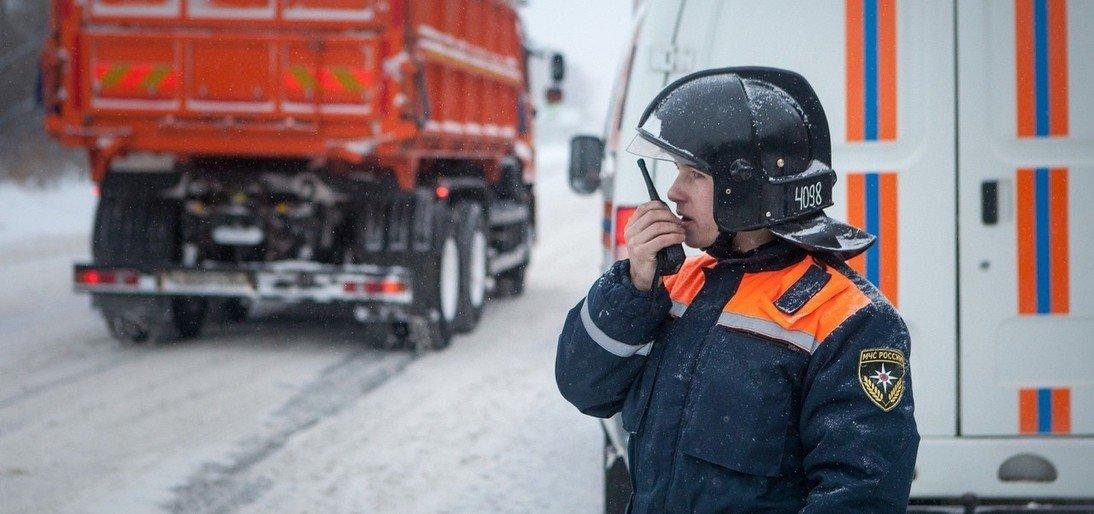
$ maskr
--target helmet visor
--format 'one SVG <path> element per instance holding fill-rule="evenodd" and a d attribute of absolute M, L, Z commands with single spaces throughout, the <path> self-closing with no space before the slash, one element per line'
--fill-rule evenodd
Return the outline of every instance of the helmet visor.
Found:
<path fill-rule="evenodd" d="M 628 145 L 626 150 L 630 153 L 642 157 L 687 165 L 706 173 L 710 173 L 710 168 L 703 160 L 698 158 L 688 151 L 674 146 L 656 135 L 656 132 L 650 132 L 646 127 L 651 124 L 647 122 L 640 127 L 637 134 Z M 651 116 L 650 120 L 659 121 L 655 116 Z"/>

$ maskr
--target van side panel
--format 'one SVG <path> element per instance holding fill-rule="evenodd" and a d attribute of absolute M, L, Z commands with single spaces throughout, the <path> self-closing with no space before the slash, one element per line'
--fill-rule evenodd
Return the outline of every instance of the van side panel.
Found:
<path fill-rule="evenodd" d="M 610 232 L 606 239 L 608 246 L 603 264 L 605 268 L 616 260 L 626 257 L 624 246 L 617 244 L 622 238 L 615 235 L 624 231 L 627 211 L 650 200 L 636 164 L 637 157 L 627 152 L 626 148 L 636 133 L 639 118 L 647 105 L 668 83 L 665 67 L 666 56 L 671 54 L 682 5 L 688 3 L 681 0 L 651 0 L 643 5 L 636 17 L 638 21 L 633 58 L 625 91 L 626 104 L 620 107 L 622 117 L 618 134 L 605 140 L 614 140 L 615 145 L 606 149 L 604 163 L 605 227 Z M 675 167 L 667 163 L 655 161 L 648 163 L 650 171 L 663 198 L 676 175 Z"/>
<path fill-rule="evenodd" d="M 1091 368 L 1094 363 L 1094 281 L 1085 262 L 1094 249 L 1094 209 L 1081 193 L 1094 190 L 1094 93 L 1089 86 L 1094 78 L 1090 49 L 1094 48 L 1094 3 L 1070 0 L 959 1 L 960 168 L 961 208 L 961 355 L 962 433 L 969 435 L 1060 437 L 1094 434 L 1094 382 Z M 999 210 L 994 218 L 982 214 L 984 204 L 996 204 Z"/>

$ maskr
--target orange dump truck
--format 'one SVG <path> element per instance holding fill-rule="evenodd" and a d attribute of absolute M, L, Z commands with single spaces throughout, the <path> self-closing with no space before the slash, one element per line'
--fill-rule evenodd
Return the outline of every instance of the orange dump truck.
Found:
<path fill-rule="evenodd" d="M 514 2 L 505 0 L 53 0 L 52 31 L 41 61 L 48 130 L 63 143 L 87 148 L 100 195 L 90 263 L 74 266 L 76 290 L 90 292 L 114 336 L 130 341 L 197 334 L 210 308 L 239 318 L 254 301 L 319 302 L 343 305 L 361 321 L 388 324 L 399 341 L 433 347 L 447 346 L 452 333 L 474 328 L 489 293 L 521 293 L 534 233 L 533 105 L 528 82 L 528 54 Z"/>

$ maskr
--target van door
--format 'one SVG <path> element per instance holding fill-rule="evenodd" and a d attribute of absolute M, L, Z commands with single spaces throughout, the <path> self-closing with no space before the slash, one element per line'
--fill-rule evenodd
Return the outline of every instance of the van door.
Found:
<path fill-rule="evenodd" d="M 1094 190 L 1094 93 L 1088 85 L 1094 80 L 1094 65 L 1086 51 L 1094 47 L 1094 3 L 1062 0 L 1020 0 L 1004 2 L 982 0 L 958 3 L 960 206 L 961 432 L 970 435 L 1090 435 L 1094 429 L 1094 380 L 1094 282 L 1082 263 L 1094 247 L 1094 208 L 1077 193 Z"/>
<path fill-rule="evenodd" d="M 667 85 L 668 73 L 672 68 L 671 55 L 682 6 L 687 0 L 651 0 L 643 4 L 635 15 L 631 43 L 625 51 L 614 90 L 605 132 L 606 150 L 603 164 L 602 189 L 604 197 L 604 266 L 626 257 L 622 232 L 636 206 L 650 200 L 636 164 L 637 157 L 625 151 L 635 134 L 639 118 L 650 101 Z M 654 161 L 647 164 L 663 199 L 676 174 L 674 167 Z M 624 178 L 616 180 L 617 173 L 621 173 Z M 658 171 L 671 168 L 669 173 Z"/>
<path fill-rule="evenodd" d="M 748 65 L 773 66 L 798 71 L 811 82 L 825 107 L 833 139 L 833 165 L 840 174 L 834 193 L 836 204 L 827 214 L 859 226 L 880 237 L 876 245 L 849 263 L 875 284 L 902 313 L 911 331 L 917 422 L 924 435 L 952 435 L 956 433 L 956 332 L 955 153 L 953 5 L 945 0 L 898 2 L 894 0 L 754 1 L 687 0 L 676 43 L 681 53 L 695 55 L 694 69 Z"/>

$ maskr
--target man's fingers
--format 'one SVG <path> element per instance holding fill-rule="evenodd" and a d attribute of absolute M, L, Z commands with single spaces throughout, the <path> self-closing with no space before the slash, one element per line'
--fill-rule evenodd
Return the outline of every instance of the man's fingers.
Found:
<path fill-rule="evenodd" d="M 635 210 L 634 217 L 638 217 L 647 212 L 653 210 L 665 208 L 665 204 L 658 201 L 651 200 L 637 206 Z"/>
<path fill-rule="evenodd" d="M 628 236 L 628 241 L 632 241 L 637 245 L 643 244 L 658 236 L 666 234 L 675 233 L 684 234 L 684 230 L 682 226 L 676 223 L 665 221 L 658 221 L 653 223 L 644 229 L 633 234 L 633 238 Z"/>
<path fill-rule="evenodd" d="M 659 250 L 668 246 L 675 244 L 683 243 L 685 238 L 684 234 L 680 233 L 670 233 L 661 235 L 652 239 L 648 242 L 640 245 L 639 246 L 643 253 L 654 254 Z"/>
<path fill-rule="evenodd" d="M 630 219 L 624 232 L 632 260 L 647 262 L 652 261 L 657 251 L 662 248 L 673 244 L 682 243 L 685 238 L 685 232 L 682 223 L 665 204 L 657 201 L 650 201 L 637 207 L 635 213 Z"/>
<path fill-rule="evenodd" d="M 676 232 L 683 233 L 684 229 L 682 225 L 676 221 L 656 220 L 641 229 L 634 226 L 629 226 L 624 232 L 627 241 L 632 241 L 636 244 L 642 244 L 659 235 L 667 233 Z"/>
<path fill-rule="evenodd" d="M 656 201 L 651 201 L 640 205 L 636 210 L 631 219 L 634 221 L 641 221 L 647 219 L 651 216 L 658 217 L 667 215 L 675 217 L 666 204 Z"/>
<path fill-rule="evenodd" d="M 662 204 L 655 202 L 660 208 L 648 210 L 640 214 L 636 212 L 629 221 L 625 232 L 637 233 L 643 230 L 654 222 L 663 221 L 681 224 L 680 220 L 666 207 Z"/>

